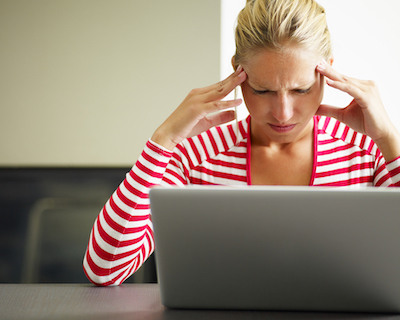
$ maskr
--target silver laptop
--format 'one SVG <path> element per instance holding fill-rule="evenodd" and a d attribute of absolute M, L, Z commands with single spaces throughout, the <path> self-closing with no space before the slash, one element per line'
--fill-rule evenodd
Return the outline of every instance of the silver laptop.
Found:
<path fill-rule="evenodd" d="M 317 311 L 400 312 L 400 190 L 393 188 L 384 189 L 370 188 L 358 190 L 305 187 L 257 187 L 235 188 L 211 187 L 163 188 L 159 187 L 151 190 L 150 197 L 154 227 L 158 276 L 162 302 L 168 308 Z"/>

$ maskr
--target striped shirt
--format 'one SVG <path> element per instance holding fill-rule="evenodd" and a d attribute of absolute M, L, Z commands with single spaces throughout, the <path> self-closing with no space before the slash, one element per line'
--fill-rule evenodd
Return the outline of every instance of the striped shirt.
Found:
<path fill-rule="evenodd" d="M 251 185 L 250 168 L 251 143 L 249 133 L 250 117 L 236 123 L 213 128 L 195 137 L 187 139 L 177 146 L 173 152 L 168 151 L 150 140 L 136 163 L 118 188 L 104 206 L 93 226 L 83 264 L 85 272 L 90 281 L 98 285 L 115 285 L 120 284 L 138 269 L 154 250 L 154 245 L 149 198 L 149 190 L 152 186 L 169 184 L 182 186 L 190 184 L 217 185 Z M 310 186 L 329 186 L 357 188 L 371 186 L 385 187 L 392 186 L 400 186 L 400 157 L 387 163 L 376 145 L 368 136 L 355 132 L 347 126 L 330 117 L 314 116 L 314 153 L 313 170 Z"/>

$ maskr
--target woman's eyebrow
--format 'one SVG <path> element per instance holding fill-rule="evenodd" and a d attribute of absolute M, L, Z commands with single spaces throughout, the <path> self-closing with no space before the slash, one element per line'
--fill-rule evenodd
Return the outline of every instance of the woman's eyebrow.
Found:
<path fill-rule="evenodd" d="M 307 88 L 307 89 L 312 87 L 317 81 L 319 79 L 315 79 L 308 81 L 301 85 L 296 85 L 289 89 L 290 90 L 295 90 Z M 268 86 L 259 85 L 251 82 L 251 79 L 248 79 L 248 84 L 253 88 L 260 88 L 260 90 L 270 91 L 272 92 L 277 90 L 270 89 L 270 87 Z"/>
<path fill-rule="evenodd" d="M 318 79 L 312 79 L 314 80 L 310 81 L 303 85 L 298 86 L 292 89 L 293 90 L 306 88 L 310 88 L 316 83 Z"/>

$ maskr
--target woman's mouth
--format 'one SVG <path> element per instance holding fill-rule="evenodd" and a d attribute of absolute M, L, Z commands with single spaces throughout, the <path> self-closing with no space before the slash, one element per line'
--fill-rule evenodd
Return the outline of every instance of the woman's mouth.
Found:
<path fill-rule="evenodd" d="M 282 125 L 276 125 L 270 124 L 270 127 L 275 131 L 279 133 L 286 133 L 292 130 L 296 125 L 294 124 L 290 125 L 286 125 L 280 126 Z"/>

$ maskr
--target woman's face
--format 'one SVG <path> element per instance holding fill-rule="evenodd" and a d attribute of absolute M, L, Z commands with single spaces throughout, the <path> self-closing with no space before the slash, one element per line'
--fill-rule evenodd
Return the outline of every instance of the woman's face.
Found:
<path fill-rule="evenodd" d="M 252 118 L 251 123 L 252 136 L 265 142 L 286 143 L 293 142 L 302 137 L 312 130 L 312 117 L 316 112 L 323 98 L 324 77 L 316 71 L 316 66 L 320 61 L 307 51 L 296 47 L 290 47 L 279 53 L 265 49 L 260 50 L 247 62 L 242 65 L 247 74 L 247 79 L 242 85 L 243 96 L 249 112 Z"/>

